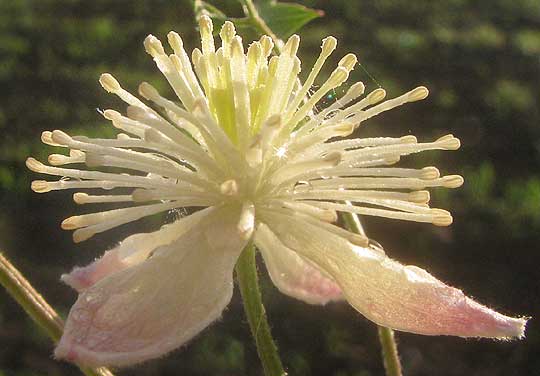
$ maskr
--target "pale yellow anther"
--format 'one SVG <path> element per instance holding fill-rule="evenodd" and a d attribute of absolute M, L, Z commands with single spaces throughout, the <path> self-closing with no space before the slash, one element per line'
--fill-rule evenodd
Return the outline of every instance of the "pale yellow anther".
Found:
<path fill-rule="evenodd" d="M 61 146 L 52 141 L 52 132 L 50 131 L 43 131 L 41 135 L 41 141 L 45 144 L 52 146 Z"/>
<path fill-rule="evenodd" d="M 112 75 L 108 73 L 105 73 L 100 76 L 99 82 L 106 91 L 111 93 L 115 93 L 120 90 L 121 90 L 121 87 L 119 83 Z"/>
<path fill-rule="evenodd" d="M 259 41 L 261 45 L 262 51 L 264 57 L 268 57 L 274 47 L 274 44 L 272 40 L 269 36 L 265 35 L 263 35 L 260 39 Z"/>
<path fill-rule="evenodd" d="M 237 36 L 236 36 L 232 39 L 231 44 L 231 53 L 234 59 L 235 58 L 239 58 L 243 57 L 244 53 L 244 51 L 241 37 Z"/>
<path fill-rule="evenodd" d="M 386 92 L 384 89 L 380 88 L 378 88 L 370 93 L 369 95 L 368 93 L 367 99 L 371 105 L 375 104 L 383 100 L 386 96 Z"/>
<path fill-rule="evenodd" d="M 463 177 L 462 177 L 458 175 L 450 175 L 442 177 L 443 186 L 447 188 L 457 188 L 463 185 L 464 181 Z"/>
<path fill-rule="evenodd" d="M 75 243 L 79 243 L 89 239 L 95 235 L 96 233 L 90 229 L 89 228 L 86 228 L 75 231 L 73 234 L 73 242 Z"/>
<path fill-rule="evenodd" d="M 48 163 L 53 166 L 58 166 L 66 164 L 70 159 L 64 155 L 60 154 L 52 154 L 48 156 Z"/>
<path fill-rule="evenodd" d="M 350 53 L 346 55 L 339 61 L 338 66 L 339 66 L 343 67 L 349 71 L 353 70 L 358 60 L 357 59 L 356 55 Z"/>
<path fill-rule="evenodd" d="M 429 191 L 425 190 L 421 190 L 423 191 L 418 191 L 410 192 L 408 195 L 409 199 L 407 199 L 411 202 L 421 204 L 425 204 L 429 203 L 430 199 L 430 195 Z"/>
<path fill-rule="evenodd" d="M 433 224 L 437 226 L 448 226 L 453 223 L 453 219 L 451 215 L 448 211 L 441 209 L 431 209 L 432 217 L 433 215 L 432 222 Z"/>
<path fill-rule="evenodd" d="M 70 136 L 66 133 L 60 130 L 54 130 L 51 135 L 53 142 L 57 143 L 61 145 L 66 145 L 72 142 L 73 140 L 71 136 Z"/>
<path fill-rule="evenodd" d="M 249 47 L 247 53 L 247 57 L 248 61 L 256 62 L 260 59 L 262 52 L 261 44 L 258 42 L 253 42 Z"/>
<path fill-rule="evenodd" d="M 40 173 L 46 170 L 46 166 L 40 162 L 35 159 L 31 157 L 28 157 L 25 163 L 28 169 L 29 169 L 32 171 Z"/>
<path fill-rule="evenodd" d="M 409 102 L 413 102 L 425 99 L 429 94 L 429 90 L 426 87 L 422 86 L 416 88 L 409 92 L 407 98 Z"/>
<path fill-rule="evenodd" d="M 339 67 L 334 70 L 326 83 L 330 88 L 334 88 L 340 85 L 345 81 L 347 80 L 349 73 L 349 72 L 346 68 L 342 67 Z"/>
<path fill-rule="evenodd" d="M 199 25 L 201 33 L 202 34 L 211 36 L 213 31 L 213 25 L 212 21 L 210 17 L 206 15 L 202 15 L 199 19 Z"/>
<path fill-rule="evenodd" d="M 404 144 L 408 144 L 417 143 L 417 138 L 413 135 L 409 135 L 401 137 L 400 138 L 400 142 Z"/>
<path fill-rule="evenodd" d="M 165 55 L 165 53 L 164 49 L 160 40 L 151 34 L 145 38 L 144 43 L 144 47 L 147 53 L 153 57 L 155 57 L 154 58 L 158 56 Z"/>
<path fill-rule="evenodd" d="M 73 201 L 78 204 L 84 204 L 88 202 L 88 200 L 87 200 L 89 196 L 88 194 L 80 192 L 78 192 L 73 194 Z"/>
<path fill-rule="evenodd" d="M 332 128 L 334 129 L 336 137 L 337 136 L 344 137 L 348 136 L 354 132 L 355 128 L 355 124 L 349 122 L 345 122 L 343 123 L 338 125 Z"/>
<path fill-rule="evenodd" d="M 146 82 L 142 82 L 139 86 L 138 90 L 140 95 L 145 99 L 154 101 L 158 98 L 160 97 L 160 96 L 157 90 L 150 84 Z"/>
<path fill-rule="evenodd" d="M 295 34 L 290 37 L 285 44 L 282 50 L 282 54 L 287 54 L 291 56 L 296 55 L 299 45 L 300 41 L 300 37 L 299 36 Z"/>
<path fill-rule="evenodd" d="M 202 57 L 203 56 L 201 51 L 197 48 L 195 48 L 192 52 L 192 61 L 196 66 L 199 64 L 200 60 Z"/>
<path fill-rule="evenodd" d="M 112 121 L 116 121 L 120 119 L 122 115 L 118 112 L 114 110 L 108 109 L 103 112 L 103 116 L 108 120 Z"/>
<path fill-rule="evenodd" d="M 67 218 L 63 220 L 61 224 L 61 228 L 65 230 L 73 230 L 81 227 L 80 221 L 78 217 L 77 216 L 73 216 Z"/>
<path fill-rule="evenodd" d="M 365 85 L 362 83 L 364 82 L 355 82 L 349 89 L 346 95 L 352 97 L 350 98 L 355 98 L 363 94 L 365 90 Z"/>
<path fill-rule="evenodd" d="M 180 52 L 183 48 L 183 41 L 181 37 L 176 32 L 172 31 L 168 33 L 167 38 L 168 38 L 168 42 L 171 47 L 175 52 L 176 53 Z"/>
<path fill-rule="evenodd" d="M 144 135 L 144 140 L 150 143 L 161 144 L 165 141 L 165 139 L 160 132 L 153 128 L 149 128 L 145 130 Z"/>
<path fill-rule="evenodd" d="M 341 152 L 334 151 L 327 154 L 323 157 L 322 156 L 322 160 L 328 163 L 333 166 L 334 166 L 338 165 L 341 161 L 343 156 Z"/>
<path fill-rule="evenodd" d="M 49 182 L 42 180 L 31 181 L 31 190 L 37 193 L 43 193 L 50 192 L 51 190 Z"/>
<path fill-rule="evenodd" d="M 446 150 L 456 150 L 460 148 L 460 140 L 456 138 L 451 134 L 442 137 L 436 140 L 436 143 L 442 148 Z"/>
<path fill-rule="evenodd" d="M 229 21 L 226 21 L 223 25 L 220 31 L 220 37 L 224 43 L 230 43 L 235 36 L 236 35 L 236 31 L 233 23 Z"/>
<path fill-rule="evenodd" d="M 238 194 L 239 190 L 238 184 L 236 180 L 232 179 L 231 179 L 224 182 L 220 185 L 220 191 L 223 195 L 230 196 L 234 196 Z"/>
<path fill-rule="evenodd" d="M 322 49 L 322 55 L 326 57 L 328 56 L 336 49 L 337 45 L 337 39 L 332 36 L 328 36 L 322 40 L 321 51 Z"/>
<path fill-rule="evenodd" d="M 423 179 L 430 180 L 436 179 L 440 177 L 440 173 L 438 169 L 436 167 L 430 166 L 428 167 L 422 168 L 421 178 Z"/>

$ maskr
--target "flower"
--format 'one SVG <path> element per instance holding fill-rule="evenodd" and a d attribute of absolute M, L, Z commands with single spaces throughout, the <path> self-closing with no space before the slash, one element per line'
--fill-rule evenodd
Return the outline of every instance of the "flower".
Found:
<path fill-rule="evenodd" d="M 336 225 L 338 211 L 448 226 L 453 220 L 447 211 L 429 208 L 429 187 L 457 188 L 464 182 L 460 176 L 441 176 L 435 166 L 416 169 L 392 167 L 402 156 L 427 150 L 456 150 L 461 142 L 451 134 L 423 144 L 411 135 L 398 138 L 349 138 L 365 120 L 401 105 L 426 98 L 428 91 L 424 86 L 384 102 L 385 91 L 378 88 L 363 98 L 364 84 L 355 82 L 339 100 L 319 112 L 314 109 L 327 93 L 345 82 L 358 59 L 352 54 L 344 56 L 326 81 L 315 90 L 311 89 L 326 59 L 336 49 L 337 40 L 331 36 L 323 40 L 321 53 L 302 86 L 299 82 L 298 35 L 288 39 L 279 55 L 270 57 L 274 45 L 267 35 L 250 45 L 246 54 L 240 37 L 236 35 L 233 23 L 226 22 L 220 32 L 222 46 L 216 50 L 209 17 L 200 18 L 202 50 L 195 49 L 190 60 L 177 33 L 167 34 L 173 54 L 167 55 L 160 41 L 150 34 L 143 43 L 182 104 L 164 98 L 148 83 L 140 84 L 139 95 L 154 104 L 152 108 L 122 88 L 110 74 L 100 76 L 102 86 L 128 103 L 127 116 L 108 109 L 102 115 L 122 132 L 113 140 L 69 135 L 59 130 L 42 133 L 43 143 L 69 149 L 69 155 L 52 154 L 47 166 L 30 157 L 26 165 L 35 172 L 63 177 L 58 181 L 34 181 L 31 188 L 37 192 L 67 189 L 90 189 L 109 192 L 97 195 L 74 193 L 76 204 L 125 203 L 129 207 L 70 217 L 62 222 L 62 229 L 74 230 L 75 242 L 149 215 L 186 207 L 198 209 L 155 232 L 131 235 L 87 267 L 76 268 L 61 278 L 81 294 L 70 312 L 55 356 L 88 365 L 128 365 L 158 357 L 184 344 L 221 315 L 233 292 L 233 269 L 239 255 L 251 240 L 261 252 L 272 280 L 281 292 L 314 305 L 345 299 L 360 313 L 378 324 L 405 331 L 429 335 L 506 338 L 523 336 L 526 319 L 506 317 L 481 305 L 417 267 L 403 265 L 391 259 L 363 235 L 352 233 Z M 57 166 L 84 163 L 90 170 Z"/>

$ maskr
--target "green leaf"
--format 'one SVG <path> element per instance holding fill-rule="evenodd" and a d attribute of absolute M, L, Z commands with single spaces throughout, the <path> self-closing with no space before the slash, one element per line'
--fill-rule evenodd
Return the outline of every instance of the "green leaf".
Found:
<path fill-rule="evenodd" d="M 323 16 L 323 11 L 312 9 L 299 4 L 289 3 L 281 3 L 274 0 L 261 0 L 255 4 L 259 13 L 259 14 L 274 33 L 275 33 L 281 38 L 285 39 L 291 35 L 313 19 Z"/>

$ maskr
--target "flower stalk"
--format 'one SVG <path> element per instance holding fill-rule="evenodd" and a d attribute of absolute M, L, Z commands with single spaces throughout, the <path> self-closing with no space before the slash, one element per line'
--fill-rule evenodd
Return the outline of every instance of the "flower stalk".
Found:
<path fill-rule="evenodd" d="M 402 376 L 401 364 L 395 339 L 393 330 L 389 328 L 377 325 L 379 341 L 381 345 L 382 354 L 386 375 L 387 376 Z M 361 223 L 357 215 L 353 213 L 343 212 L 341 216 L 346 228 L 352 232 L 362 235 L 366 235 Z M 345 204 L 351 205 L 350 201 Z"/>
<path fill-rule="evenodd" d="M 18 271 L 4 255 L 0 252 L 0 283 L 7 291 L 12 298 L 23 308 L 27 315 L 31 317 L 34 322 L 40 326 L 55 343 L 58 342 L 63 332 L 64 322 L 57 313 L 32 286 L 19 270 Z M 102 367 L 97 369 L 93 369 L 85 367 L 79 367 L 82 372 L 88 376 L 114 376 L 107 368 Z"/>
<path fill-rule="evenodd" d="M 258 354 L 262 364 L 265 376 L 282 376 L 287 375 L 283 368 L 280 358 L 278 354 L 277 347 L 272 337 L 261 295 L 258 278 L 255 253 L 255 246 L 251 243 L 243 251 L 236 265 L 236 274 L 241 293 L 244 308 L 253 338 L 254 338 Z"/>

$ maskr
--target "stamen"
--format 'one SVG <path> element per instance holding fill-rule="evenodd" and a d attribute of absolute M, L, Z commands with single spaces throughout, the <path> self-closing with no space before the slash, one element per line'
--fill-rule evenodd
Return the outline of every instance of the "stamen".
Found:
<path fill-rule="evenodd" d="M 420 222 L 431 223 L 437 226 L 449 226 L 452 222 L 452 217 L 449 212 L 439 209 L 430 209 L 430 213 L 412 213 L 370 208 L 326 202 L 321 202 L 315 201 L 310 203 L 319 207 L 363 215 L 377 216 L 394 219 Z"/>
<path fill-rule="evenodd" d="M 299 176 L 314 171 L 318 171 L 335 167 L 341 160 L 341 153 L 337 152 L 333 152 L 316 159 L 299 162 L 285 165 L 276 171 L 274 175 L 271 178 L 272 183 L 276 185 L 276 186 L 286 184 L 294 180 Z"/>
<path fill-rule="evenodd" d="M 70 150 L 70 156 L 66 156 L 61 154 L 53 154 L 49 155 L 48 160 L 49 164 L 56 166 L 74 163 L 85 163 L 85 153 L 81 152 L 77 150 Z"/>
<path fill-rule="evenodd" d="M 81 204 L 98 203 L 106 203 L 127 202 L 133 201 L 131 195 L 89 195 L 85 193 L 78 192 L 73 195 L 73 201 L 78 204 L 83 205 Z"/>
<path fill-rule="evenodd" d="M 337 45 L 337 40 L 333 37 L 330 36 L 322 40 L 321 52 L 305 82 L 289 106 L 286 112 L 285 119 L 289 119 L 297 109 L 301 102 L 306 96 L 309 90 L 312 86 L 322 67 L 327 59 L 330 55 L 335 49 Z"/>
<path fill-rule="evenodd" d="M 172 47 L 175 54 L 179 59 L 182 67 L 182 70 L 184 74 L 189 86 L 196 97 L 199 97 L 204 95 L 193 70 L 191 62 L 183 46 L 183 42 L 180 36 L 176 32 L 172 31 L 167 34 L 169 44 Z"/>
<path fill-rule="evenodd" d="M 183 202 L 176 201 L 166 203 L 121 209 L 117 209 L 106 212 L 96 213 L 67 218 L 62 224 L 63 229 L 77 229 L 73 234 L 73 239 L 76 244 L 90 238 L 96 234 L 142 218 L 148 216 L 179 207 L 185 206 Z"/>

